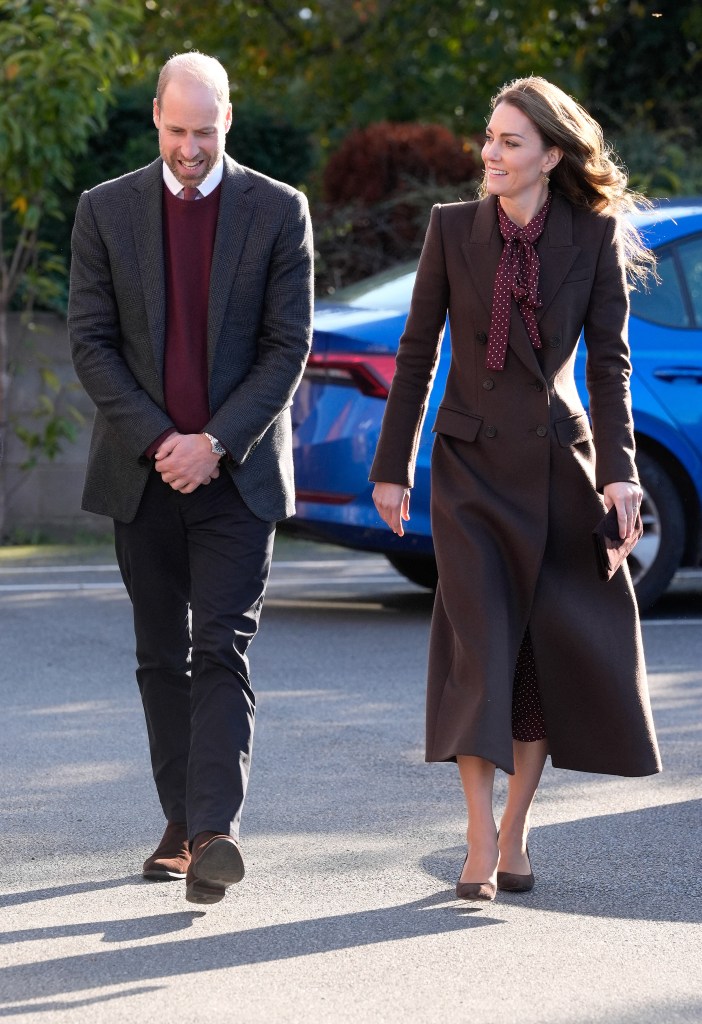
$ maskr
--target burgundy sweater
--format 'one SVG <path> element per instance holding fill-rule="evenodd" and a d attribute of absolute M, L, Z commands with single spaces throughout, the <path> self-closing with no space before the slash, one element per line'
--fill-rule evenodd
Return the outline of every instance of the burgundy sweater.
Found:
<path fill-rule="evenodd" d="M 166 325 L 164 371 L 164 387 L 166 410 L 180 433 L 200 433 L 210 420 L 208 392 L 207 323 L 210 274 L 218 214 L 221 185 L 207 196 L 195 201 L 188 202 L 176 197 L 164 184 L 163 193 L 163 234 L 166 292 Z M 162 441 L 171 431 L 167 431 L 150 445 L 146 455 L 152 456 Z"/>

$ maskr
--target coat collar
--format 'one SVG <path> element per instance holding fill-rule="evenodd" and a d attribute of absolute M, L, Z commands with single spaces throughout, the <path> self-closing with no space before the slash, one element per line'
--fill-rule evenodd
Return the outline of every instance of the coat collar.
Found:
<path fill-rule="evenodd" d="M 536 245 L 540 261 L 539 289 L 543 303 L 537 314 L 537 320 L 541 320 L 580 251 L 572 242 L 572 206 L 560 193 L 554 193 L 552 204 L 544 232 Z M 490 195 L 478 203 L 468 238 L 462 242 L 461 247 L 476 291 L 482 301 L 489 319 L 492 311 L 494 282 L 504 243 L 499 230 L 495 196 Z M 529 369 L 540 374 L 539 364 L 521 319 L 516 317 L 510 332 L 510 346 Z"/>
<path fill-rule="evenodd" d="M 255 181 L 247 170 L 225 154 L 218 219 L 211 267 L 208 312 L 208 363 L 211 370 L 217 342 L 222 326 L 232 284 L 244 245 L 254 206 L 251 194 Z M 166 306 L 162 211 L 163 205 L 163 184 L 162 161 L 160 157 L 132 176 L 131 184 L 135 194 L 133 227 L 150 334 L 158 367 L 162 370 L 165 344 Z"/>

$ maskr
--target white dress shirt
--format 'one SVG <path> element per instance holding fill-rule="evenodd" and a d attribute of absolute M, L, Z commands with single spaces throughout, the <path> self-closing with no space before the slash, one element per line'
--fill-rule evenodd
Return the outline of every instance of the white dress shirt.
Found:
<path fill-rule="evenodd" d="M 197 198 L 201 198 L 208 195 L 220 184 L 223 174 L 223 157 L 213 168 L 205 179 L 197 188 L 200 194 Z M 181 198 L 184 186 L 177 179 L 164 160 L 163 165 L 163 178 L 164 182 L 172 194 Z"/>

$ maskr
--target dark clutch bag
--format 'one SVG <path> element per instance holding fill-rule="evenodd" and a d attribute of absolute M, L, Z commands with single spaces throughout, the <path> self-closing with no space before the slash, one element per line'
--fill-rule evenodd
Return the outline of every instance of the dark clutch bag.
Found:
<path fill-rule="evenodd" d="M 643 534 L 643 527 L 640 515 L 638 512 L 634 532 L 631 537 L 624 540 L 620 539 L 616 508 L 613 505 L 592 533 L 595 550 L 599 576 L 604 581 L 611 579 Z"/>

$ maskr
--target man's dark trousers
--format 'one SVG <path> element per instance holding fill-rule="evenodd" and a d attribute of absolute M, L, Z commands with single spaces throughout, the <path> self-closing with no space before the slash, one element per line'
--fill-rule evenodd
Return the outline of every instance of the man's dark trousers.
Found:
<path fill-rule="evenodd" d="M 133 605 L 139 685 L 146 718 L 153 771 L 161 806 L 169 822 L 187 822 L 189 839 L 206 830 L 237 837 L 250 768 L 255 699 L 250 685 L 246 649 L 256 633 L 271 561 L 275 524 L 259 520 L 244 503 L 224 466 L 218 478 L 188 494 L 180 494 L 163 482 L 155 470 L 151 473 L 135 519 L 130 523 L 115 522 L 115 545 L 121 573 Z"/>

